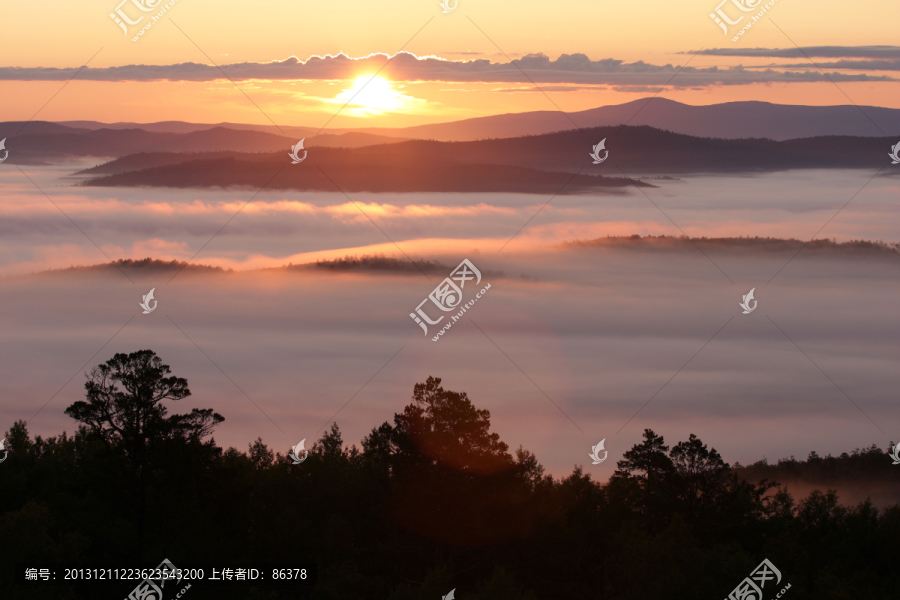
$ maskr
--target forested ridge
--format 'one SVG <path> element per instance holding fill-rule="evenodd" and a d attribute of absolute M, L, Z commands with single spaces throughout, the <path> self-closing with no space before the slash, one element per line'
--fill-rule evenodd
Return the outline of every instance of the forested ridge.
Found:
<path fill-rule="evenodd" d="M 359 600 L 437 600 L 453 589 L 460 600 L 537 600 L 589 598 L 603 600 L 688 600 L 725 598 L 765 558 L 780 569 L 786 599 L 895 599 L 900 589 L 900 504 L 879 511 L 866 500 L 847 508 L 828 490 L 795 499 L 773 481 L 758 481 L 729 466 L 717 452 L 695 437 L 672 444 L 651 430 L 618 461 L 614 477 L 601 484 L 577 467 L 566 478 L 549 477 L 528 449 L 510 449 L 491 428 L 490 416 L 463 393 L 443 389 L 439 377 L 414 385 L 411 402 L 390 421 L 374 427 L 358 447 L 346 444 L 336 423 L 311 447 L 308 459 L 297 465 L 259 439 L 245 451 L 217 446 L 212 433 L 224 417 L 208 409 L 179 414 L 176 402 L 191 395 L 187 380 L 176 376 L 150 349 L 116 356 L 88 373 L 84 399 L 65 410 L 77 428 L 74 435 L 32 436 L 21 420 L 6 434 L 9 457 L 0 467 L 0 536 L 7 554 L 0 567 L 0 596 L 5 598 L 124 599 L 109 587 L 26 587 L 12 583 L 14 565 L 30 561 L 141 562 L 158 564 L 165 557 L 176 565 L 229 561 L 318 564 L 318 583 L 311 587 L 192 587 L 184 598 Z M 865 456 L 880 454 L 885 466 L 872 477 L 893 477 L 890 458 L 871 448 Z M 779 590 L 766 587 L 766 600 Z"/>

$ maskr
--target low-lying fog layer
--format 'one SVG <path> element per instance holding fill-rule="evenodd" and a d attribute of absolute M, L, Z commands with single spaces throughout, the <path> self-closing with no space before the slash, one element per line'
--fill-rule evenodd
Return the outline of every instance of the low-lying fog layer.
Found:
<path fill-rule="evenodd" d="M 3 331 L 0 377 L 4 383 L 1 422 L 30 418 L 49 400 L 29 425 L 35 433 L 52 434 L 76 428 L 62 410 L 83 396 L 83 365 L 93 366 L 117 353 L 152 348 L 189 384 L 194 396 L 171 408 L 212 407 L 227 418 L 216 434 L 217 441 L 242 448 L 259 436 L 282 451 L 304 438 L 313 441 L 335 413 L 347 440 L 354 443 L 409 402 L 413 385 L 430 375 L 442 377 L 445 388 L 467 392 L 477 407 L 490 409 L 494 429 L 514 448 L 521 444 L 535 453 L 551 473 L 563 473 L 580 463 L 602 480 L 612 473 L 617 459 L 650 427 L 674 443 L 694 432 L 731 462 L 842 452 L 899 438 L 896 405 L 899 318 L 896 309 L 899 258 L 892 251 L 880 256 L 837 248 L 803 251 L 768 284 L 796 250 L 705 244 L 702 253 L 688 242 L 661 250 L 631 248 L 627 243 L 547 249 L 539 254 L 472 254 L 433 257 L 454 268 L 466 256 L 484 274 L 480 285 L 463 289 L 466 303 L 489 282 L 490 287 L 436 343 L 433 324 L 427 336 L 409 316 L 450 271 L 405 274 L 387 270 L 276 269 L 253 272 L 181 272 L 125 267 L 131 282 L 116 268 L 74 270 L 5 278 L 1 294 Z M 611 460 L 592 467 L 589 449 L 605 437 Z M 137 304 L 154 287 L 157 309 L 145 316 Z M 745 316 L 738 303 L 754 287 L 757 309 Z M 433 320 L 441 313 L 429 300 L 423 309 Z"/>
<path fill-rule="evenodd" d="M 443 251 L 496 253 L 540 208 L 540 212 L 503 252 L 568 241 L 616 235 L 680 235 L 715 237 L 753 236 L 810 239 L 841 207 L 847 204 L 819 235 L 826 238 L 900 241 L 900 213 L 895 208 L 900 191 L 900 167 L 872 179 L 875 173 L 863 170 L 823 171 L 793 171 L 754 176 L 710 176 L 673 180 L 647 179 L 658 187 L 590 195 L 563 195 L 552 198 L 531 194 L 362 194 L 273 192 L 252 190 L 177 190 L 162 188 L 131 189 L 75 187 L 60 168 L 23 168 L 51 200 L 15 168 L 0 168 L 0 275 L 96 263 L 106 259 L 94 243 L 111 259 L 128 258 L 189 259 L 202 247 L 198 262 L 232 268 L 256 268 L 362 252 L 396 252 L 387 235 L 410 255 L 426 256 Z"/>
<path fill-rule="evenodd" d="M 335 413 L 348 442 L 354 443 L 409 402 L 414 383 L 441 376 L 445 389 L 467 392 L 477 407 L 490 409 L 493 427 L 509 445 L 531 449 L 551 473 L 564 474 L 580 463 L 601 481 L 611 474 L 618 459 L 650 427 L 673 444 L 694 432 L 731 462 L 841 452 L 900 439 L 895 400 L 898 378 L 898 259 L 896 253 L 811 245 L 789 262 L 799 245 L 736 242 L 616 241 L 582 245 L 560 243 L 616 235 L 681 233 L 643 194 L 556 197 L 511 244 L 496 252 L 547 199 L 512 195 L 354 196 L 359 206 L 337 194 L 259 194 L 201 251 L 194 263 L 248 269 L 377 250 L 404 259 L 384 235 L 392 237 L 408 255 L 442 262 L 448 271 L 279 269 L 209 273 L 133 267 L 90 269 L 28 274 L 41 269 L 105 263 L 106 259 L 59 210 L 63 211 L 112 258 L 189 259 L 253 195 L 253 191 L 101 190 L 71 187 L 52 169 L 26 171 L 59 206 L 55 206 L 15 169 L 0 173 L 2 253 L 0 375 L 3 385 L 0 424 L 26 418 L 33 433 L 49 435 L 76 428 L 63 409 L 83 396 L 84 371 L 118 353 L 150 348 L 191 384 L 192 397 L 170 408 L 212 407 L 227 418 L 215 433 L 218 442 L 243 448 L 259 436 L 282 452 L 306 437 L 311 444 Z M 646 192 L 688 235 L 712 237 L 750 235 L 808 239 L 848 200 L 853 199 L 819 234 L 823 237 L 900 240 L 896 178 L 878 177 L 853 198 L 872 174 L 857 172 L 783 173 L 757 177 L 715 177 L 659 182 Z M 463 258 L 472 260 L 491 287 L 436 343 L 409 316 Z M 604 464 L 592 466 L 587 453 L 603 438 L 610 455 Z M 753 287 L 759 308 L 746 316 L 737 304 Z M 146 316 L 137 305 L 152 287 L 159 307 Z M 425 310 L 433 320 L 440 312 L 428 301 Z M 470 281 L 464 291 L 468 303 L 475 292 Z"/>

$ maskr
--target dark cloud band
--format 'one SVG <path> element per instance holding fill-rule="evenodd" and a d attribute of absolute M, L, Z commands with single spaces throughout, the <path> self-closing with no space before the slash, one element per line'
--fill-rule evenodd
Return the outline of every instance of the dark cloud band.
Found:
<path fill-rule="evenodd" d="M 649 64 L 642 61 L 631 63 L 609 58 L 595 61 L 583 54 L 563 54 L 554 61 L 544 54 L 530 54 L 509 63 L 496 63 L 486 59 L 454 61 L 431 56 L 421 57 L 403 51 L 392 58 L 385 54 L 376 54 L 354 59 L 343 54 L 311 57 L 304 62 L 295 57 L 267 63 L 238 63 L 222 65 L 222 70 L 233 80 L 264 80 L 285 81 L 308 80 L 345 80 L 375 72 L 383 66 L 382 75 L 394 81 L 418 82 L 519 83 L 634 86 L 672 85 L 679 87 L 698 87 L 716 85 L 739 85 L 753 83 L 837 81 L 896 81 L 894 77 L 831 73 L 827 78 L 815 69 L 804 71 L 753 70 L 740 67 L 722 69 L 716 66 L 704 68 Z M 105 81 L 187 81 L 204 82 L 224 79 L 218 67 L 195 63 L 181 63 L 169 65 L 131 65 L 101 68 L 85 68 L 77 75 L 80 80 Z M 0 67 L 0 80 L 30 81 L 67 80 L 76 75 L 76 68 L 34 68 Z"/>

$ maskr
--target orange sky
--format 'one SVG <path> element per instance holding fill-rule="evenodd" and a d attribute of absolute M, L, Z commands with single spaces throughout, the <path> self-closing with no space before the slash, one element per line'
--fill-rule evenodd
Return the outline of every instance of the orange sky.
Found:
<path fill-rule="evenodd" d="M 343 52 L 354 58 L 377 52 L 393 54 L 402 48 L 419 56 L 437 56 L 452 60 L 479 58 L 503 63 L 530 53 L 544 53 L 554 60 L 562 54 L 584 53 L 594 61 L 608 58 L 659 65 L 686 63 L 691 55 L 677 53 L 709 48 L 791 48 L 795 46 L 853 46 L 895 43 L 900 4 L 864 1 L 851 5 L 827 0 L 813 6 L 794 0 L 778 0 L 761 22 L 735 44 L 708 18 L 716 1 L 605 3 L 581 1 L 525 3 L 502 0 L 489 3 L 461 0 L 454 11 L 443 15 L 436 0 L 318 3 L 259 0 L 250 5 L 214 5 L 196 0 L 177 0 L 164 17 L 135 44 L 109 17 L 119 0 L 87 0 L 51 7 L 27 2 L 0 5 L 4 51 L 0 67 L 78 67 L 96 54 L 89 66 L 103 68 L 140 64 L 155 65 L 266 62 Z M 228 80 L 197 82 L 98 82 L 76 80 L 63 88 L 62 81 L 0 81 L 4 120 L 54 120 L 240 122 L 269 124 L 268 116 L 279 125 L 322 126 L 338 109 L 355 81 L 243 81 L 239 83 L 252 102 Z M 328 126 L 403 126 L 508 112 L 560 109 L 574 111 L 651 96 L 653 91 L 618 91 L 609 85 L 535 93 L 533 85 L 486 82 L 394 82 L 369 100 L 369 111 L 351 106 Z M 851 103 L 900 107 L 900 82 L 877 82 L 820 82 L 706 86 L 686 89 L 668 87 L 660 95 L 689 104 L 707 104 L 738 100 L 761 100 L 779 103 L 828 105 Z M 693 67 L 805 63 L 803 59 L 700 56 L 690 62 Z M 140 15 L 129 0 L 123 8 L 127 14 Z M 863 72 L 900 78 L 899 72 Z M 398 100 L 384 109 L 384 100 Z"/>

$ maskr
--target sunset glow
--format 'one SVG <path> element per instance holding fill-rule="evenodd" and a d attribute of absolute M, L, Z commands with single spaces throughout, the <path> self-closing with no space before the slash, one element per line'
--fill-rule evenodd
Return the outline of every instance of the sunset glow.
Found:
<path fill-rule="evenodd" d="M 900 320 L 896 302 L 900 261 L 900 2 L 812 3 L 793 0 L 722 0 L 621 2 L 476 0 L 212 3 L 193 0 L 83 0 L 77 3 L 0 2 L 5 53 L 0 60 L 0 478 L 0 539 L 13 540 L 17 558 L 0 568 L 2 596 L 24 600 L 318 600 L 372 598 L 391 600 L 548 600 L 580 598 L 627 600 L 835 600 L 896 598 L 900 501 L 900 419 L 896 399 Z"/>
<path fill-rule="evenodd" d="M 384 112 L 394 111 L 410 107 L 415 103 L 416 99 L 406 96 L 393 88 L 391 83 L 379 76 L 364 75 L 356 78 L 352 88 L 341 91 L 335 99 L 342 104 L 349 103 L 350 107 L 358 107 L 357 114 L 363 113 L 373 115 L 378 115 Z"/>

